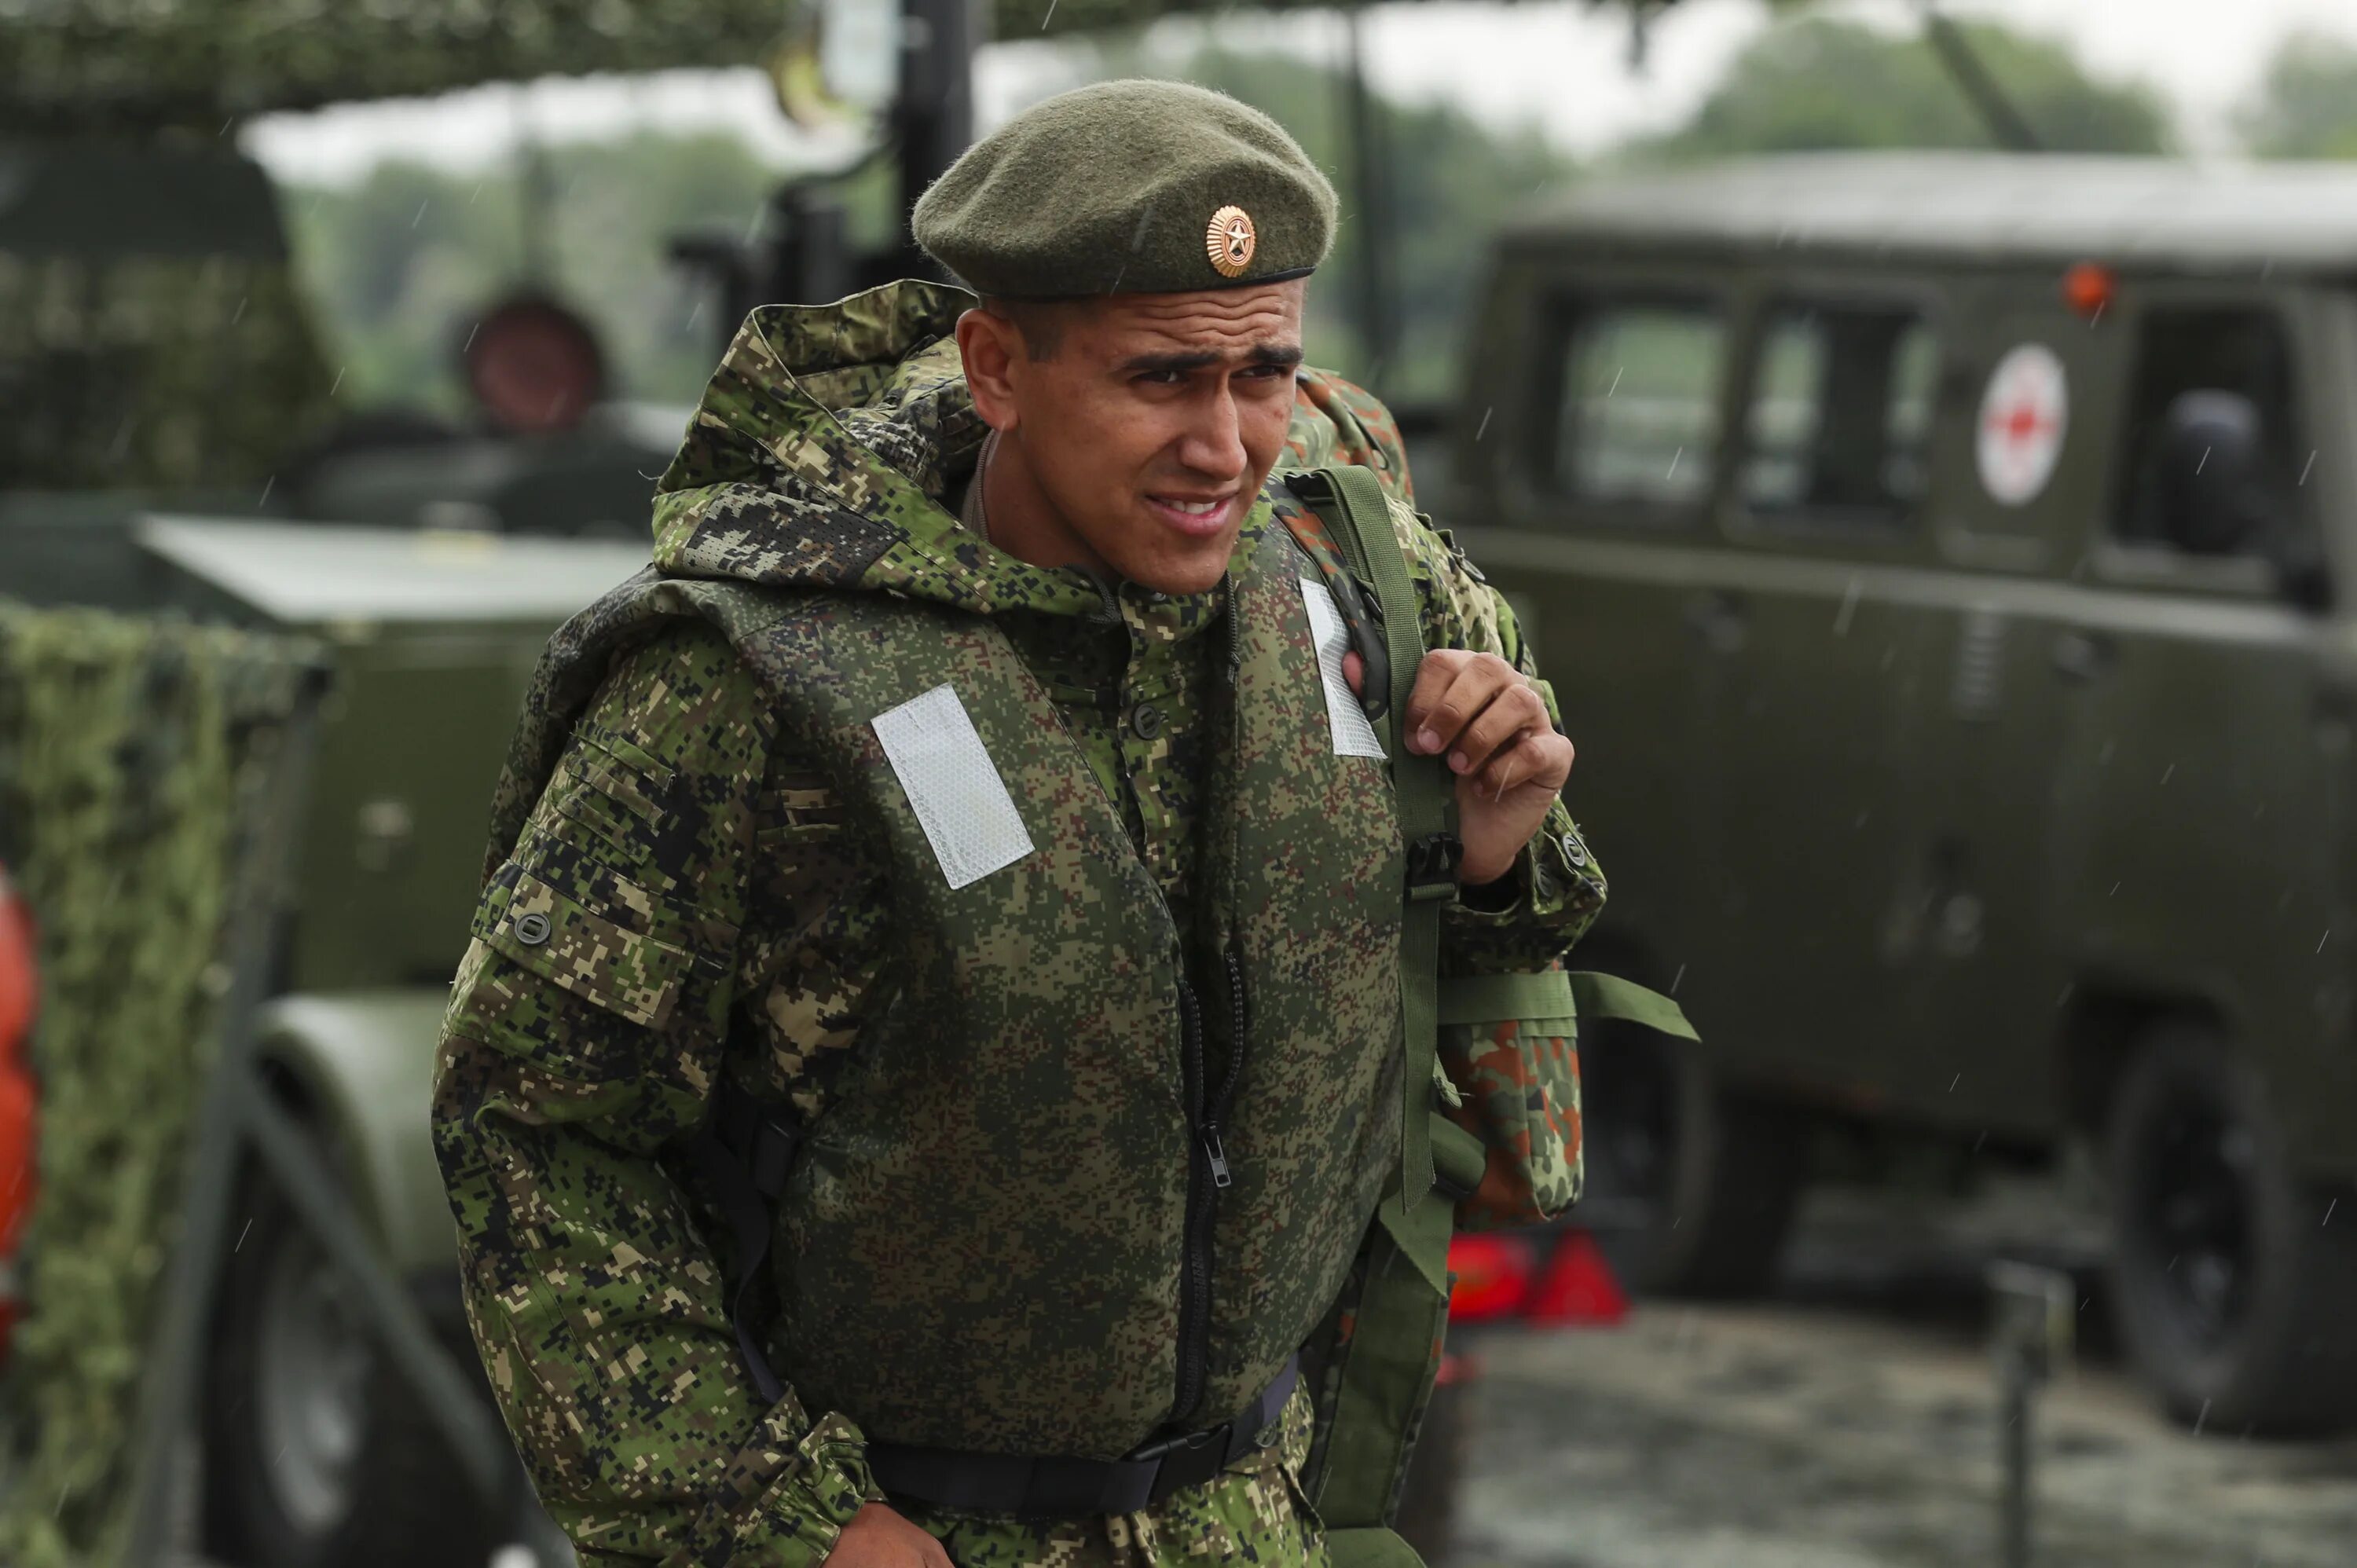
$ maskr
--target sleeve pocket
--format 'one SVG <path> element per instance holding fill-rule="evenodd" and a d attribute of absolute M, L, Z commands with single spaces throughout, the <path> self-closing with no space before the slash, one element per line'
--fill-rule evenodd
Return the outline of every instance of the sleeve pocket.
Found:
<path fill-rule="evenodd" d="M 694 958 L 686 949 L 615 922 L 511 862 L 501 869 L 478 913 L 473 934 L 505 958 L 630 1023 L 648 1027 L 662 1027 L 676 1003 Z"/>

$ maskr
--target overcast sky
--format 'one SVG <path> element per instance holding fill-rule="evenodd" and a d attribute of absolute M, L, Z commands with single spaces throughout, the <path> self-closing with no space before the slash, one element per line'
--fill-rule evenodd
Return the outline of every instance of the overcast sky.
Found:
<path fill-rule="evenodd" d="M 1760 0 L 1685 0 L 1654 26 L 1645 64 L 1632 68 L 1625 13 L 1546 0 L 1518 5 L 1446 4 L 1380 6 L 1369 14 L 1370 68 L 1382 88 L 1416 99 L 1448 99 L 1496 124 L 1538 122 L 1561 145 L 1583 153 L 1679 120 L 1708 88 L 1733 52 L 1766 23 Z M 526 89 L 493 88 L 433 102 L 361 105 L 256 123 L 247 142 L 283 178 L 348 179 L 388 155 L 416 156 L 464 166 L 504 156 L 522 123 L 557 139 L 608 133 L 630 124 L 732 125 L 782 159 L 826 162 L 844 148 L 814 145 L 782 124 L 762 79 L 747 72 L 678 72 L 629 81 L 543 82 Z M 2301 28 L 2357 43 L 2357 0 L 1948 0 L 1952 14 L 1992 17 L 2066 39 L 2097 75 L 2152 81 L 2177 109 L 2188 144 L 2204 151 L 2227 147 L 2230 112 L 2248 93 L 2266 59 L 2287 35 Z M 1053 79 L 1063 57 L 1049 47 L 1012 39 L 985 51 L 978 77 L 985 121 L 1000 117 Z M 1343 35 L 1329 16 L 1230 21 L 1222 25 L 1230 42 L 1311 58 L 1338 58 Z M 1895 27 L 1913 27 L 1914 0 L 1843 0 L 1824 9 Z M 1165 24 L 1162 42 L 1181 46 L 1186 27 Z"/>

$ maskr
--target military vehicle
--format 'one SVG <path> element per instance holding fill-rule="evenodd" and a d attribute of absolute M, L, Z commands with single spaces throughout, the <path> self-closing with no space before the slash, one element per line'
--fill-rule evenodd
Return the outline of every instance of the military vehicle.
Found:
<path fill-rule="evenodd" d="M 1641 1285 L 1731 1294 L 1764 1284 L 1826 1127 L 2091 1169 L 2105 1199 L 2112 1307 L 2133 1364 L 2171 1412 L 2215 1433 L 2341 1426 L 2357 1414 L 2357 1048 L 2352 1022 L 2357 605 L 2357 456 L 2333 435 L 2357 419 L 2357 169 L 1929 153 L 1802 156 L 1591 181 L 1504 234 L 1477 330 L 1447 513 L 1492 580 L 1521 606 L 1582 752 L 1572 794 L 1613 875 L 1614 898 L 1591 951 L 1678 995 L 1708 1046 L 1675 1055 L 1613 1036 L 1583 1043 L 1598 1208 L 1636 1208 Z"/>

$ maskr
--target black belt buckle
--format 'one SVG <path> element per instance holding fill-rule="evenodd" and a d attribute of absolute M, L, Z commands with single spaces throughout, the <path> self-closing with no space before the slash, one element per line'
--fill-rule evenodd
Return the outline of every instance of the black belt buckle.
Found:
<path fill-rule="evenodd" d="M 1209 1481 L 1225 1467 L 1229 1444 L 1230 1423 L 1207 1431 L 1183 1434 L 1143 1446 L 1129 1456 L 1135 1460 L 1155 1462 L 1157 1467 L 1149 1490 L 1149 1502 L 1158 1503 L 1179 1490 Z"/>
<path fill-rule="evenodd" d="M 1458 891 L 1456 878 L 1463 852 L 1462 841 L 1455 834 L 1444 832 L 1426 835 L 1405 845 L 1406 871 L 1406 896 L 1411 902 L 1453 897 Z"/>

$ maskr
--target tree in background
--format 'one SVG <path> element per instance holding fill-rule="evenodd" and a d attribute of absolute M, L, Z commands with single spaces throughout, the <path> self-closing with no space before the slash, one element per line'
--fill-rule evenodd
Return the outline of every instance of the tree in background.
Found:
<path fill-rule="evenodd" d="M 731 134 L 640 133 L 608 142 L 560 144 L 544 149 L 539 180 L 545 200 L 527 199 L 526 180 L 512 169 L 472 176 L 407 163 L 384 163 L 350 188 L 294 188 L 284 195 L 299 270 L 343 381 L 338 396 L 350 407 L 403 403 L 457 416 L 468 410 L 457 354 L 483 309 L 513 289 L 537 285 L 581 310 L 600 331 L 617 392 L 656 401 L 692 401 L 711 370 L 716 326 L 702 310 L 702 292 L 671 265 L 666 250 L 672 235 L 703 230 L 748 236 L 781 175 Z M 533 277 L 526 257 L 540 257 L 548 275 Z M 525 226 L 535 222 L 542 230 L 527 246 Z"/>
<path fill-rule="evenodd" d="M 1685 126 L 1632 147 L 1638 156 L 1685 159 L 1788 151 L 1911 147 L 1987 148 L 1990 134 L 1924 39 L 1821 16 L 1773 25 L 1741 52 Z M 2170 146 L 2167 112 L 2158 95 L 2145 85 L 2104 85 L 2088 77 L 2065 45 L 1977 22 L 1963 29 L 1983 61 L 2050 151 L 2152 153 Z"/>
<path fill-rule="evenodd" d="M 467 406 L 455 356 L 475 317 L 502 292 L 526 280 L 523 182 L 513 170 L 466 176 L 399 162 L 381 166 L 351 188 L 295 190 L 287 198 L 299 265 L 345 378 L 340 394 L 351 407 L 403 402 L 457 415 Z M 585 312 L 604 334 L 618 392 L 662 402 L 693 400 L 711 370 L 716 326 L 703 310 L 703 292 L 667 262 L 670 236 L 697 231 L 748 237 L 785 170 L 767 166 L 734 136 L 644 132 L 611 141 L 557 145 L 544 149 L 546 286 Z M 1571 166 L 1534 128 L 1496 135 L 1455 109 L 1378 101 L 1396 211 L 1394 271 L 1403 316 L 1399 365 L 1367 365 L 1349 319 L 1347 295 L 1360 237 L 1346 220 L 1313 303 L 1309 346 L 1316 360 L 1373 380 L 1406 401 L 1440 399 L 1453 388 L 1457 319 L 1476 285 L 1481 238 L 1534 192 L 1562 181 Z M 1181 77 L 1227 91 L 1279 118 L 1345 190 L 1349 189 L 1339 71 L 1212 48 L 1156 70 L 1136 59 L 1135 47 L 1077 45 L 1072 52 L 1074 83 L 1132 71 Z M 878 168 L 841 186 L 856 241 L 880 244 L 895 216 Z"/>
<path fill-rule="evenodd" d="M 2253 96 L 2237 117 L 2237 125 L 2249 150 L 2262 157 L 2357 158 L 2357 47 L 2316 34 L 2293 34 L 2279 46 Z"/>

